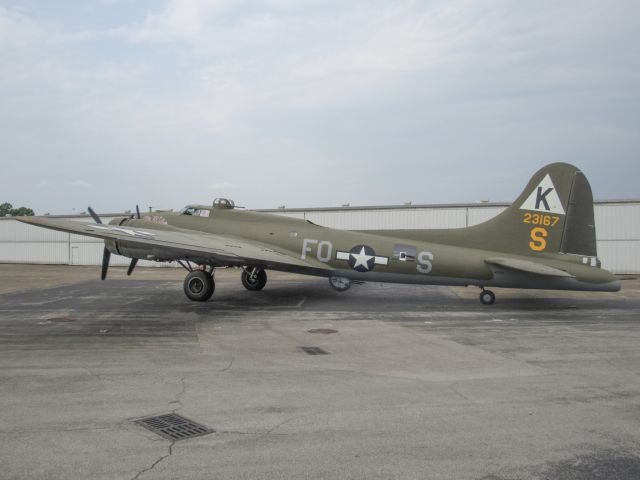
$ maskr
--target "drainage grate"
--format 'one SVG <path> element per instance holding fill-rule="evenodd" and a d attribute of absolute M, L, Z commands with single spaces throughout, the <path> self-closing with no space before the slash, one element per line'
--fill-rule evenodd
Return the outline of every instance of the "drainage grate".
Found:
<path fill-rule="evenodd" d="M 172 413 L 158 416 L 148 417 L 133 422 L 142 426 L 167 439 L 175 441 L 205 435 L 216 431 L 177 414 Z"/>
<path fill-rule="evenodd" d="M 311 346 L 302 346 L 301 349 L 302 350 L 309 355 L 325 355 L 329 354 L 329 352 L 319 347 Z"/>
<path fill-rule="evenodd" d="M 308 333 L 317 334 L 324 334 L 326 335 L 331 334 L 338 333 L 338 331 L 334 329 L 326 328 L 315 328 L 317 329 L 312 329 L 308 330 Z"/>

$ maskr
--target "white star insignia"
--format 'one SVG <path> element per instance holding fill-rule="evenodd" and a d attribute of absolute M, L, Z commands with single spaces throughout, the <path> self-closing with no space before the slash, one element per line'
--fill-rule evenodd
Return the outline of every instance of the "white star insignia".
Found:
<path fill-rule="evenodd" d="M 367 255 L 365 251 L 365 247 L 363 245 L 360 252 L 356 254 L 351 252 L 351 255 L 356 261 L 352 268 L 356 269 L 358 266 L 362 266 L 367 270 L 369 270 L 368 262 L 375 257 L 372 255 Z"/>

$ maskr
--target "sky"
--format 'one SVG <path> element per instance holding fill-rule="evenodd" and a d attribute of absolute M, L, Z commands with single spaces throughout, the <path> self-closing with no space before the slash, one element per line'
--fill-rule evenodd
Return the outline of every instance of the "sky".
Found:
<path fill-rule="evenodd" d="M 537 169 L 558 160 L 575 164 L 587 174 L 597 199 L 640 198 L 640 1 L 568 0 L 517 2 L 511 0 L 369 1 L 270 0 L 264 1 L 151 0 L 0 1 L 0 201 L 33 208 L 37 214 L 83 212 L 89 204 L 99 212 L 118 212 L 136 208 L 179 208 L 190 203 L 210 204 L 215 197 L 228 197 L 249 208 L 301 207 L 474 202 L 482 200 L 513 201 Z"/>

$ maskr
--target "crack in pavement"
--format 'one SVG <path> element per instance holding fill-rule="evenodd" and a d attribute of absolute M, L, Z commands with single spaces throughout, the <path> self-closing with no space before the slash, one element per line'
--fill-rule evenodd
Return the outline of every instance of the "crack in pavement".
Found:
<path fill-rule="evenodd" d="M 232 358 L 229 364 L 224 368 L 218 371 L 220 373 L 225 372 L 230 369 L 233 364 L 234 360 L 233 358 Z"/>
<path fill-rule="evenodd" d="M 173 452 L 173 448 L 175 444 L 175 440 L 171 441 L 168 447 L 168 453 L 162 456 L 155 461 L 151 466 L 140 471 L 130 480 L 136 480 L 143 474 L 152 470 L 159 464 L 168 457 L 172 456 Z"/>
<path fill-rule="evenodd" d="M 168 449 L 168 453 L 160 457 L 150 466 L 138 472 L 131 480 L 136 480 L 143 474 L 152 470 L 159 464 L 164 460 L 169 457 L 173 455 L 173 450 L 176 440 L 171 440 Z M 175 414 L 182 406 L 182 397 L 185 393 L 186 389 L 186 384 L 185 377 L 181 377 L 180 380 L 181 385 L 181 389 L 175 396 L 175 400 L 169 403 L 175 403 L 179 404 L 171 411 Z"/>
<path fill-rule="evenodd" d="M 460 392 L 456 387 L 456 385 L 460 382 L 455 382 L 447 386 L 452 391 L 457 395 L 462 398 L 466 401 L 472 404 L 477 405 L 478 403 L 473 400 Z"/>

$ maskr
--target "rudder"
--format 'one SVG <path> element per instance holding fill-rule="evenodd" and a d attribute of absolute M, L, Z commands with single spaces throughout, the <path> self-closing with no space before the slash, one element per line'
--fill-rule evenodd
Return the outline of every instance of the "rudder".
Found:
<path fill-rule="evenodd" d="M 588 181 L 583 173 L 575 166 L 565 163 L 555 163 L 546 166 L 535 173 L 521 194 L 511 206 L 494 218 L 486 222 L 467 229 L 466 236 L 471 246 L 496 251 L 524 255 L 537 255 L 547 253 L 562 253 L 596 257 L 596 241 L 592 192 Z"/>

